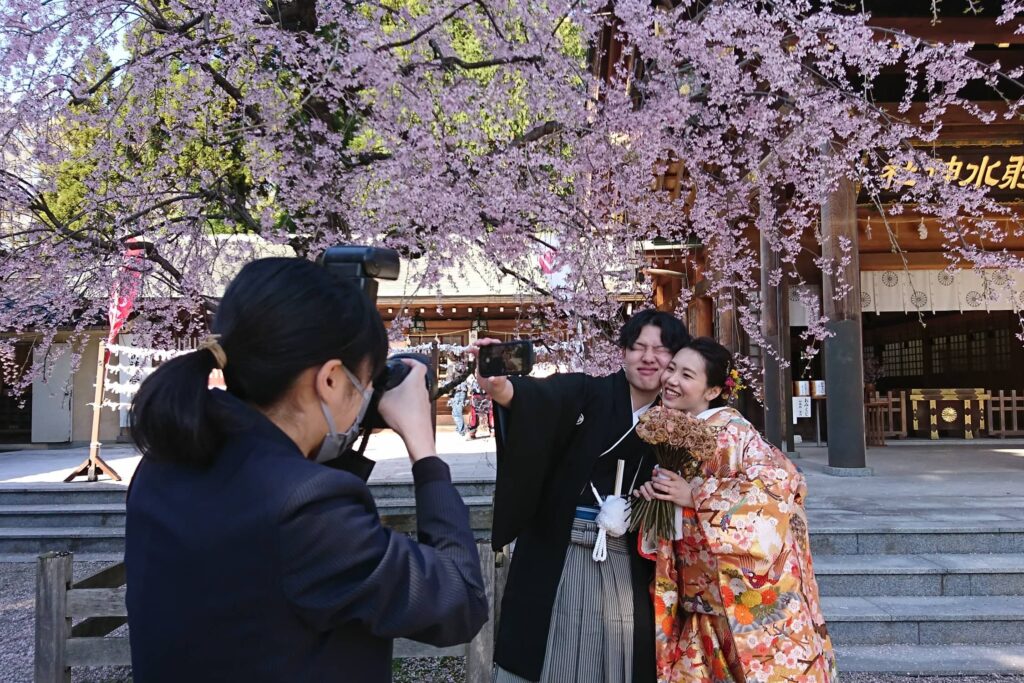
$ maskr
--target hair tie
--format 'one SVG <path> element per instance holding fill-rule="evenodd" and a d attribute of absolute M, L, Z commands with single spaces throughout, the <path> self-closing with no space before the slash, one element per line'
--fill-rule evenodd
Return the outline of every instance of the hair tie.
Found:
<path fill-rule="evenodd" d="M 208 350 L 213 356 L 217 367 L 222 370 L 226 367 L 227 361 L 227 355 L 223 348 L 219 342 L 221 335 L 217 334 L 211 334 L 204 339 L 198 346 L 198 350 Z"/>

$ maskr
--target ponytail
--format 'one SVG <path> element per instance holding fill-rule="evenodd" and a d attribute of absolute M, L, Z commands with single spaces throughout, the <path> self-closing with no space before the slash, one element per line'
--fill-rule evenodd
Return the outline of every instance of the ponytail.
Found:
<path fill-rule="evenodd" d="M 222 444 L 223 434 L 217 420 L 210 414 L 209 375 L 217 365 L 210 349 L 201 349 L 194 352 L 171 359 L 155 370 L 142 384 L 133 401 L 130 412 L 130 420 L 132 435 L 140 451 L 147 457 L 201 467 L 210 464 Z"/>
<path fill-rule="evenodd" d="M 223 443 L 228 430 L 237 427 L 212 398 L 207 384 L 211 370 L 222 367 L 227 392 L 255 408 L 266 409 L 282 401 L 301 373 L 337 358 L 348 369 L 364 369 L 374 378 L 384 369 L 388 349 L 387 334 L 375 306 L 361 289 L 349 281 L 340 281 L 321 267 L 299 258 L 264 258 L 245 265 L 224 292 L 211 330 L 216 334 L 198 350 L 165 363 L 143 382 L 130 411 L 133 437 L 145 457 L 204 467 L 212 462 Z"/>

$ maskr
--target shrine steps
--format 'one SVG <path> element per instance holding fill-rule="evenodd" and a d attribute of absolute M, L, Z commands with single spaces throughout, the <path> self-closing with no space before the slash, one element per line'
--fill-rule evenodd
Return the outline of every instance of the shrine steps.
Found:
<path fill-rule="evenodd" d="M 918 517 L 901 524 L 876 525 L 866 518 L 861 522 L 852 522 L 839 526 L 815 525 L 813 511 L 810 515 L 812 553 L 816 556 L 820 554 L 835 555 L 895 555 L 985 553 L 1024 552 L 1024 521 L 1004 520 L 988 523 L 968 522 L 957 524 L 944 520 L 931 520 Z M 918 514 L 926 516 L 926 512 Z"/>
<path fill-rule="evenodd" d="M 844 672 L 883 673 L 938 676 L 955 676 L 967 674 L 1003 674 L 1024 673 L 1024 649 L 1018 644 L 992 645 L 862 645 L 841 647 L 839 651 L 840 681 Z"/>
<path fill-rule="evenodd" d="M 1024 651 L 1024 596 L 930 596 L 924 597 L 902 596 L 838 597 L 822 598 L 822 607 L 834 642 L 841 651 L 844 645 L 939 645 L 962 644 L 967 645 L 1018 644 Z"/>
<path fill-rule="evenodd" d="M 1024 596 L 1024 553 L 982 554 L 983 553 L 960 554 L 878 555 L 815 555 L 813 560 L 821 596 L 850 596 L 861 595 L 922 597 L 931 596 Z"/>
<path fill-rule="evenodd" d="M 69 484 L 0 484 L 0 561 L 19 561 L 34 562 L 40 552 L 65 550 L 73 552 L 84 560 L 92 558 L 101 561 L 111 557 L 115 562 L 124 551 L 125 502 L 126 486 L 102 483 L 73 483 Z M 414 520 L 409 517 L 415 512 L 415 490 L 410 482 L 374 482 L 371 486 L 381 516 L 386 523 L 403 532 L 415 532 Z M 490 534 L 493 483 L 481 481 L 456 482 L 456 486 L 470 510 L 471 523 L 478 538 L 487 538 Z"/>
<path fill-rule="evenodd" d="M 814 509 L 811 513 L 813 559 L 826 619 L 839 659 L 839 671 L 900 673 L 920 675 L 963 673 L 1024 673 L 1024 523 L 1010 518 L 989 521 L 979 512 L 962 512 L 959 524 L 947 505 L 915 508 L 912 515 L 883 517 L 870 514 L 814 525 Z"/>

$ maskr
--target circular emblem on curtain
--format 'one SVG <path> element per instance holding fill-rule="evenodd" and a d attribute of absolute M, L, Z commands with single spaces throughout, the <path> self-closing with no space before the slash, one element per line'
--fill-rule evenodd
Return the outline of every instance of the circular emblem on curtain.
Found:
<path fill-rule="evenodd" d="M 791 287 L 789 290 L 789 300 L 792 302 L 800 302 L 800 291 L 796 288 Z"/>
<path fill-rule="evenodd" d="M 975 291 L 970 291 L 966 297 L 966 302 L 969 306 L 974 307 L 978 307 L 982 304 L 983 298 L 979 292 Z"/>
<path fill-rule="evenodd" d="M 943 271 L 938 274 L 937 279 L 939 283 L 944 286 L 951 286 L 954 281 L 953 275 L 945 271 Z"/>
<path fill-rule="evenodd" d="M 897 273 L 891 271 L 887 271 L 882 274 L 881 280 L 884 284 L 889 287 L 894 287 L 898 285 L 899 279 Z"/>
<path fill-rule="evenodd" d="M 866 308 L 870 307 L 872 303 L 872 299 L 870 295 L 866 292 L 862 291 L 861 296 L 861 302 L 862 308 Z M 1024 295 L 1022 295 L 1022 301 L 1024 301 Z"/>
<path fill-rule="evenodd" d="M 958 413 L 957 410 L 951 407 L 945 407 L 941 412 L 941 417 L 944 422 L 948 423 L 952 423 L 956 421 L 958 417 Z"/>
<path fill-rule="evenodd" d="M 928 301 L 928 297 L 924 292 L 918 291 L 914 291 L 911 297 L 911 303 L 917 308 L 922 308 L 927 305 Z"/>
<path fill-rule="evenodd" d="M 994 283 L 1000 286 L 1006 285 L 1009 281 L 1009 275 L 1005 271 L 1001 270 L 995 272 L 992 277 Z"/>

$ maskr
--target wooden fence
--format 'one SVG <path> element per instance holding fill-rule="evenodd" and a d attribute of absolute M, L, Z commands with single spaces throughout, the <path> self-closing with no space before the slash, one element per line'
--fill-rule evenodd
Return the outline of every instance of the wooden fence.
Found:
<path fill-rule="evenodd" d="M 35 683 L 71 683 L 71 667 L 90 667 L 131 665 L 129 637 L 108 635 L 127 622 L 125 599 L 125 564 L 118 563 L 78 582 L 73 582 L 73 554 L 65 552 L 49 552 L 39 556 L 36 592 Z M 480 542 L 478 548 L 488 602 L 491 606 L 490 618 L 473 640 L 465 645 L 441 648 L 401 639 L 395 641 L 394 658 L 466 656 L 466 683 L 490 683 L 492 676 L 492 657 L 496 625 L 507 572 L 508 556 L 506 552 L 495 553 L 488 542 Z"/>
<path fill-rule="evenodd" d="M 1019 436 L 1024 436 L 1024 393 L 1020 394 L 1015 390 L 1007 391 L 1000 390 L 991 392 L 991 397 L 987 406 L 988 435 L 1001 438 Z"/>
<path fill-rule="evenodd" d="M 873 404 L 882 403 L 887 404 L 880 407 L 882 423 L 882 427 L 884 438 L 891 438 L 902 439 L 907 438 L 909 417 L 905 391 L 888 392 L 884 395 L 876 391 L 873 395 L 868 397 L 868 402 Z"/>

